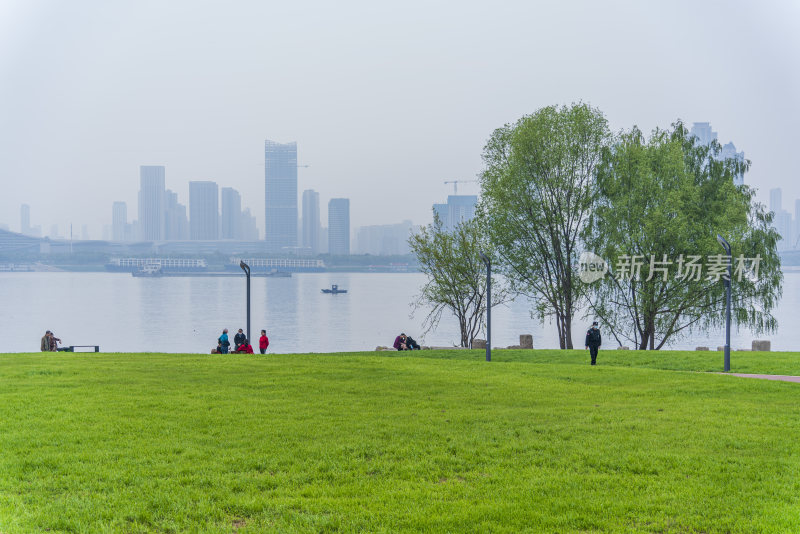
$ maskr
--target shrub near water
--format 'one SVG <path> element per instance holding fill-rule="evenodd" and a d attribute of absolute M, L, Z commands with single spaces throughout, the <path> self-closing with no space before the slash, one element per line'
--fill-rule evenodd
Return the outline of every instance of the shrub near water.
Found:
<path fill-rule="evenodd" d="M 576 350 L 573 363 L 483 362 L 481 351 L 458 351 L 458 359 L 426 350 L 427 357 L 365 354 L 265 356 L 113 355 L 0 355 L 0 532 L 173 532 L 354 531 L 713 532 L 800 532 L 800 501 L 797 385 L 704 374 L 608 366 L 614 354 L 601 352 L 600 367 L 590 368 Z M 565 354 L 558 351 L 506 352 L 495 357 L 556 360 Z"/>

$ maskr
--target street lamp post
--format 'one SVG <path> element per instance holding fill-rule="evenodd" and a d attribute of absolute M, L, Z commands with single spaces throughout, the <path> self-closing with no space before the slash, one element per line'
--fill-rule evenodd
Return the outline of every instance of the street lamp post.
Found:
<path fill-rule="evenodd" d="M 250 319 L 251 315 L 250 310 L 251 309 L 250 302 L 250 277 L 251 273 L 250 268 L 247 264 L 240 260 L 240 268 L 245 272 L 246 276 L 246 295 L 247 309 L 246 307 L 247 315 L 247 339 L 249 344 L 252 345 L 253 342 L 251 338 L 251 323 Z"/>
<path fill-rule="evenodd" d="M 724 249 L 728 257 L 728 273 L 727 280 L 725 280 L 726 294 L 726 338 L 724 350 L 724 372 L 730 372 L 730 336 L 731 314 L 731 293 L 732 271 L 732 262 L 731 249 L 730 245 L 721 235 L 717 235 L 717 239 Z"/>
<path fill-rule="evenodd" d="M 478 252 L 487 269 L 487 327 L 486 350 L 486 361 L 491 362 L 491 260 L 482 252 Z"/>

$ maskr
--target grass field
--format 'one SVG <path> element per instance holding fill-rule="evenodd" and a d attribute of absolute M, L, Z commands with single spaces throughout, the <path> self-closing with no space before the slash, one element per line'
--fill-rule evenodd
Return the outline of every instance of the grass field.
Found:
<path fill-rule="evenodd" d="M 53 532 L 552 532 L 762 533 L 800 531 L 800 385 L 685 371 L 720 370 L 722 353 L 601 351 L 598 367 L 590 367 L 584 351 L 497 351 L 488 365 L 482 351 L 426 351 L 413 353 L 355 353 L 306 355 L 0 354 L 0 533 Z M 733 371 L 800 375 L 800 353 L 733 353 Z"/>

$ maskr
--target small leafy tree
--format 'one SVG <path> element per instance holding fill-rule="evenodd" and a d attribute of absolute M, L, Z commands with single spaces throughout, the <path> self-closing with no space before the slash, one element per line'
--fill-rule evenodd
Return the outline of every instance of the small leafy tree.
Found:
<path fill-rule="evenodd" d="M 453 232 L 445 231 L 438 216 L 434 215 L 434 223 L 421 228 L 419 232 L 410 237 L 409 244 L 413 254 L 417 257 L 420 269 L 428 278 L 416 303 L 416 308 L 431 305 L 432 309 L 423 323 L 426 333 L 436 327 L 445 311 L 451 312 L 458 320 L 460 331 L 460 346 L 469 347 L 472 339 L 483 329 L 486 311 L 486 270 L 478 252 L 491 256 L 491 249 L 478 221 L 474 219 L 460 223 Z M 504 301 L 505 293 L 501 290 L 495 290 L 495 282 L 493 279 L 493 305 Z"/>
<path fill-rule="evenodd" d="M 754 201 L 754 191 L 746 186 L 735 186 L 733 177 L 748 170 L 749 162 L 719 157 L 721 147 L 715 142 L 710 145 L 699 144 L 679 121 L 669 130 L 655 130 L 648 140 L 637 128 L 621 135 L 615 146 L 605 150 L 597 174 L 595 203 L 585 235 L 588 249 L 604 258 L 611 265 L 612 275 L 590 286 L 592 311 L 600 317 L 616 338 L 629 340 L 639 349 L 661 349 L 669 340 L 698 329 L 723 326 L 725 315 L 725 290 L 720 274 L 727 272 L 727 258 L 716 237 L 719 233 L 731 243 L 734 268 L 732 318 L 737 326 L 747 326 L 756 331 L 774 330 L 776 323 L 770 312 L 780 297 L 782 277 L 777 249 L 778 233 L 771 227 L 772 215 Z"/>

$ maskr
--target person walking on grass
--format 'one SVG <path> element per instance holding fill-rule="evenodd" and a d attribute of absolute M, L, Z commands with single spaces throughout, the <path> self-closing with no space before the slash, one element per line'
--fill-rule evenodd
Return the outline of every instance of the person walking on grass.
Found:
<path fill-rule="evenodd" d="M 591 361 L 591 365 L 596 365 L 596 361 L 599 348 L 601 345 L 601 335 L 598 326 L 598 322 L 594 321 L 591 328 L 587 332 L 585 344 L 586 348 L 590 350 Z"/>
<path fill-rule="evenodd" d="M 261 329 L 261 336 L 259 340 L 259 344 L 260 354 L 264 354 L 267 349 L 269 345 L 269 341 L 265 330 Z"/>

